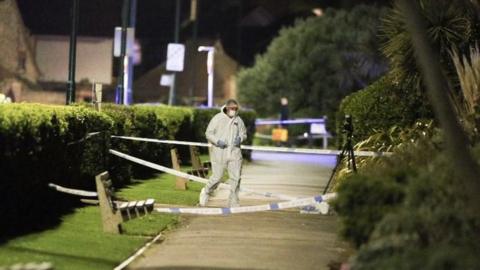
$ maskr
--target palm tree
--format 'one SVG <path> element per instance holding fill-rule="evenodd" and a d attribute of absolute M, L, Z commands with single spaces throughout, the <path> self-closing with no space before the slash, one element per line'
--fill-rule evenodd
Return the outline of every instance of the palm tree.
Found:
<path fill-rule="evenodd" d="M 462 51 L 467 49 L 472 40 L 476 38 L 475 27 L 476 22 L 474 10 L 470 1 L 466 0 L 458 0 L 454 1 L 446 0 L 417 0 L 419 3 L 420 13 L 426 25 L 427 37 L 430 42 L 440 55 L 440 63 L 445 69 L 450 79 L 455 78 L 454 67 L 450 55 L 451 48 Z M 388 14 L 384 19 L 381 32 L 387 41 L 385 43 L 382 48 L 384 55 L 390 60 L 391 66 L 391 73 L 398 82 L 408 83 L 418 89 L 422 89 L 419 72 L 415 60 L 413 47 L 411 37 L 404 22 L 404 16 L 397 4 L 395 4 Z"/>

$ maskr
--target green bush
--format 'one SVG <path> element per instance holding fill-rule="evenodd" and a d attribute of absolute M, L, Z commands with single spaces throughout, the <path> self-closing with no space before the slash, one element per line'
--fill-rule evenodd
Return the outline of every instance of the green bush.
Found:
<path fill-rule="evenodd" d="M 395 209 L 402 200 L 404 195 L 404 188 L 402 184 L 397 182 L 391 177 L 376 177 L 360 175 L 352 175 L 344 180 L 345 185 L 340 185 L 337 191 L 340 194 L 334 205 L 342 219 L 341 235 L 352 242 L 358 247 L 367 242 L 376 224 L 388 213 L 395 211 Z"/>
<path fill-rule="evenodd" d="M 351 115 L 353 120 L 354 134 L 354 142 L 363 141 L 373 134 L 384 131 L 386 131 L 395 126 L 401 128 L 409 127 L 415 123 L 418 119 L 429 118 L 433 118 L 430 109 L 424 105 L 422 101 L 416 97 L 414 92 L 410 92 L 408 88 L 404 88 L 399 85 L 392 82 L 387 75 L 366 88 L 350 95 L 343 99 L 339 108 L 337 115 L 337 119 L 343 119 L 345 115 Z M 342 134 L 343 128 L 343 121 L 337 121 L 337 134 Z M 338 136 L 339 140 L 339 144 L 343 144 L 342 136 Z"/>
<path fill-rule="evenodd" d="M 430 143 L 436 140 L 432 137 L 420 138 L 418 144 L 422 146 L 420 152 L 414 144 L 407 144 L 402 147 L 397 148 L 395 154 L 389 157 L 369 159 L 361 164 L 357 174 L 351 174 L 343 179 L 339 179 L 338 192 L 338 198 L 335 202 L 334 205 L 341 218 L 342 222 L 341 235 L 353 243 L 358 247 L 367 242 L 377 223 L 381 221 L 384 216 L 392 211 L 396 211 L 403 201 L 405 194 L 405 190 L 409 183 L 409 179 L 418 175 L 422 169 L 428 166 L 430 160 L 438 151 L 438 145 Z"/>
<path fill-rule="evenodd" d="M 335 123 L 335 113 L 342 98 L 354 91 L 362 88 L 379 78 L 386 72 L 388 67 L 379 50 L 380 39 L 377 35 L 381 16 L 386 13 L 386 9 L 367 5 L 356 5 L 351 9 L 347 10 L 339 9 L 326 9 L 323 16 L 306 18 L 297 20 L 293 26 L 281 30 L 277 38 L 272 41 L 265 53 L 256 57 L 254 66 L 240 71 L 238 75 L 238 87 L 239 97 L 242 102 L 253 108 L 261 115 L 265 117 L 279 114 L 280 106 L 280 97 L 288 96 L 290 115 L 297 117 L 319 117 L 327 114 L 331 123 Z"/>
<path fill-rule="evenodd" d="M 192 109 L 188 108 L 146 105 L 137 105 L 128 107 L 119 105 L 107 104 L 103 107 L 102 111 L 113 119 L 115 124 L 111 134 L 122 136 L 130 136 L 147 138 L 166 139 L 187 139 L 192 121 Z M 171 163 L 169 150 L 172 146 L 171 145 L 115 139 L 111 140 L 111 148 L 134 156 L 148 161 L 164 165 L 171 166 Z M 124 183 L 128 183 L 131 176 L 143 178 L 152 176 L 155 171 L 144 166 L 138 165 L 117 157 L 110 156 L 110 169 L 114 182 L 117 186 Z M 186 152 L 181 156 L 187 156 L 188 152 Z"/>
<path fill-rule="evenodd" d="M 0 231 L 4 234 L 17 233 L 50 223 L 56 222 L 56 213 L 67 209 L 73 202 L 47 188 L 47 184 L 51 182 L 77 188 L 90 189 L 94 187 L 93 176 L 104 170 L 105 153 L 101 141 L 97 138 L 86 143 L 68 144 L 86 137 L 86 133 L 104 130 L 108 130 L 113 126 L 113 121 L 105 115 L 84 108 L 30 104 L 11 104 L 0 106 L 0 169 L 1 173 L 0 188 L 2 195 L 0 201 L 2 208 L 2 220 L 7 221 L 0 223 Z"/>
<path fill-rule="evenodd" d="M 405 190 L 405 199 L 398 212 L 386 214 L 383 219 L 377 223 L 368 243 L 361 248 L 354 261 L 354 269 L 443 269 L 447 270 L 478 269 L 480 262 L 478 256 L 480 249 L 478 229 L 480 225 L 480 218 L 470 203 L 463 195 L 467 187 L 457 185 L 460 181 L 455 175 L 453 165 L 444 153 L 431 153 L 429 165 L 418 170 L 418 174 L 411 175 Z M 480 157 L 478 154 L 476 159 L 480 161 Z"/>
<path fill-rule="evenodd" d="M 132 127 L 129 136 L 162 139 L 175 139 L 180 127 L 186 123 L 190 123 L 191 113 L 189 109 L 173 108 L 165 106 L 148 106 L 141 105 L 132 107 L 133 114 L 131 119 L 132 123 Z M 129 146 L 129 153 L 134 156 L 156 163 L 171 166 L 171 162 L 169 150 L 173 145 L 151 143 L 132 141 L 126 142 Z M 155 171 L 140 165 L 133 165 L 133 172 L 136 177 L 150 177 Z"/>
<path fill-rule="evenodd" d="M 205 134 L 206 129 L 210 120 L 212 119 L 214 115 L 218 113 L 219 111 L 218 109 L 198 108 L 193 111 L 192 134 L 194 139 L 199 142 L 206 142 L 207 140 Z"/>
<path fill-rule="evenodd" d="M 121 106 L 110 104 L 102 104 L 102 112 L 110 117 L 113 121 L 113 126 L 110 132 L 111 135 L 127 136 L 127 135 L 131 134 L 132 126 L 133 111 L 131 107 Z M 108 162 L 109 166 L 108 168 L 114 184 L 116 188 L 129 183 L 132 176 L 132 163 L 124 159 L 112 155 L 108 155 Z M 124 153 L 128 153 L 130 149 L 129 145 L 127 141 L 114 139 L 106 138 L 108 140 L 107 144 L 109 144 L 110 148 Z"/>
<path fill-rule="evenodd" d="M 463 194 L 468 187 L 460 186 L 448 156 L 443 153 L 436 137 L 416 140 L 416 142 L 398 147 L 394 155 L 390 157 L 372 160 L 360 169 L 359 173 L 346 178 L 341 183 L 338 189 L 338 197 L 334 205 L 340 216 L 342 227 L 341 232 L 344 237 L 356 245 L 359 250 L 353 261 L 352 269 L 476 269 L 480 261 L 476 255 L 480 250 L 478 230 L 480 223 L 479 214 L 472 211 L 473 207 Z M 480 146 L 476 146 L 477 160 L 480 160 Z M 451 249 L 453 253 L 445 252 Z"/>

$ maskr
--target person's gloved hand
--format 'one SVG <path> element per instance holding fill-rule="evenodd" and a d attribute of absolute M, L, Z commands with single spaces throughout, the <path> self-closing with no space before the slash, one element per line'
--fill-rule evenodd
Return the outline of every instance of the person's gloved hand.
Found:
<path fill-rule="evenodd" d="M 237 147 L 239 147 L 241 143 L 241 138 L 237 136 L 234 141 L 234 145 Z"/>
<path fill-rule="evenodd" d="M 218 140 L 217 144 L 216 144 L 218 147 L 223 149 L 227 147 L 227 144 L 223 141 L 222 140 Z"/>

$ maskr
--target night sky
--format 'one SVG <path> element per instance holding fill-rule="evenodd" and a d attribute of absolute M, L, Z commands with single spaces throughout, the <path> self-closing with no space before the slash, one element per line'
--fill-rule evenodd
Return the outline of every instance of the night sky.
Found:
<path fill-rule="evenodd" d="M 347 8 L 362 2 L 375 3 L 384 3 L 389 1 L 368 0 L 362 1 L 356 0 L 330 1 L 322 0 L 198 0 L 200 5 L 198 11 L 198 37 L 220 38 L 228 54 L 244 65 L 251 65 L 256 54 L 263 52 L 282 26 L 291 25 L 299 17 L 312 16 L 311 8 L 316 7 L 336 7 Z M 173 41 L 174 29 L 175 0 L 138 0 L 137 13 L 136 35 L 142 44 L 145 60 L 142 69 L 146 71 L 161 63 L 165 57 L 167 44 Z M 50 0 L 46 1 L 30 0 L 17 0 L 21 12 L 26 25 L 33 34 L 70 35 L 70 10 L 72 1 L 66 0 Z M 79 35 L 84 36 L 103 36 L 112 37 L 114 26 L 121 26 L 121 0 L 80 0 L 80 12 Z M 248 16 L 259 7 L 268 12 L 268 25 L 249 25 Z M 184 41 L 191 38 L 193 31 L 193 23 L 185 23 L 181 30 L 180 39 Z M 190 0 L 182 0 L 181 21 L 185 21 L 189 18 L 190 6 Z"/>

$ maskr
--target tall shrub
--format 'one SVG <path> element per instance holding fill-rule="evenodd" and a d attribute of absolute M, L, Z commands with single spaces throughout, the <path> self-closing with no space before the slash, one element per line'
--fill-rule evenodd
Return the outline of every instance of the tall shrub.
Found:
<path fill-rule="evenodd" d="M 381 76 L 387 69 L 386 62 L 379 53 L 377 31 L 379 20 L 385 10 L 371 6 L 359 5 L 349 10 L 340 10 L 328 9 L 323 16 L 299 20 L 293 27 L 282 29 L 278 37 L 274 39 L 264 54 L 257 56 L 254 66 L 241 71 L 238 76 L 238 85 L 240 98 L 242 102 L 254 108 L 260 115 L 265 116 L 277 115 L 280 107 L 280 99 L 283 95 L 289 98 L 289 106 L 292 116 L 303 117 L 310 117 L 328 115 L 330 122 L 334 122 L 335 112 L 341 99 L 353 91 L 363 88 Z"/>
<path fill-rule="evenodd" d="M 11 104 L 0 106 L 0 189 L 2 194 L 0 201 L 2 208 L 2 220 L 9 222 L 0 222 L 1 234 L 17 233 L 34 228 L 43 224 L 56 222 L 56 213 L 66 209 L 73 201 L 48 189 L 47 184 L 52 182 L 77 188 L 90 189 L 94 187 L 93 177 L 100 172 L 105 169 L 105 154 L 102 140 L 84 141 L 79 141 L 90 132 L 109 130 L 113 124 L 111 119 L 105 115 L 88 109 L 71 107 L 30 104 Z"/>

